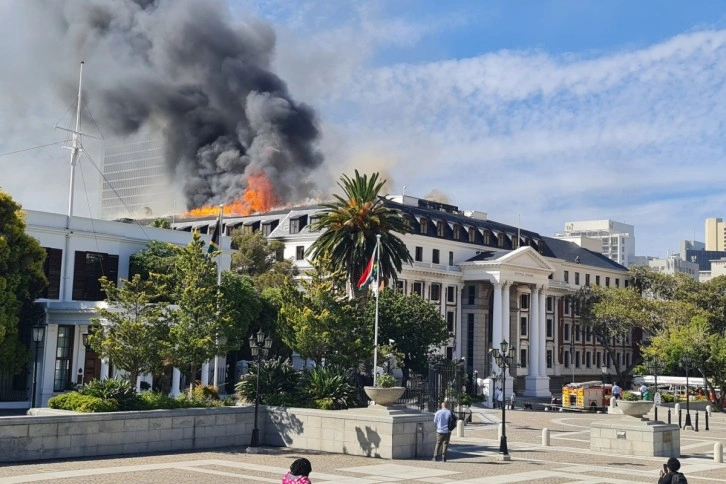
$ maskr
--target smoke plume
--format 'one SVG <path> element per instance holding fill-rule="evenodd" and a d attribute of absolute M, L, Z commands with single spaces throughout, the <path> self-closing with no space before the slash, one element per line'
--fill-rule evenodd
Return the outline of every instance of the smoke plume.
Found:
<path fill-rule="evenodd" d="M 284 82 L 269 69 L 275 45 L 275 35 L 270 27 L 255 20 L 238 23 L 232 22 L 227 6 L 220 0 L 66 0 L 31 0 L 22 3 L 28 23 L 39 33 L 29 47 L 38 63 L 37 68 L 50 82 L 61 85 L 61 95 L 72 99 L 77 87 L 77 63 L 84 59 L 84 96 L 98 125 L 117 136 L 127 136 L 143 131 L 162 132 L 169 173 L 183 181 L 188 208 L 229 201 L 240 197 L 250 176 L 264 174 L 270 179 L 281 200 L 294 201 L 304 198 L 313 186 L 307 176 L 323 162 L 316 146 L 319 134 L 315 113 L 311 108 L 292 99 Z"/>

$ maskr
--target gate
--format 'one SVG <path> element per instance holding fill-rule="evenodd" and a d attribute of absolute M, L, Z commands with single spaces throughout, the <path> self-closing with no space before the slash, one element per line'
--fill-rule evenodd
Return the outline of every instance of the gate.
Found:
<path fill-rule="evenodd" d="M 446 400 L 450 409 L 452 409 L 459 404 L 460 395 L 466 391 L 467 377 L 464 366 L 461 361 L 441 361 L 429 367 L 428 382 L 428 411 L 432 412 L 436 412 L 440 406 L 440 402 Z"/>

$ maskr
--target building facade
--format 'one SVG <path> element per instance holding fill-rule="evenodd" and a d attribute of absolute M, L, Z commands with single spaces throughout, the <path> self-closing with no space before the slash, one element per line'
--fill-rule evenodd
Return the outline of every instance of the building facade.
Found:
<path fill-rule="evenodd" d="M 610 220 L 591 220 L 589 221 L 582 221 L 566 222 L 565 227 L 565 231 L 556 233 L 554 237 L 566 240 L 582 237 L 599 240 L 601 243 L 601 253 L 621 265 L 628 267 L 632 264 L 635 256 L 635 239 L 634 226 Z"/>
<path fill-rule="evenodd" d="M 705 251 L 726 251 L 726 225 L 721 218 L 707 218 L 705 221 Z"/>
<path fill-rule="evenodd" d="M 656 259 L 648 261 L 648 266 L 655 271 L 665 274 L 670 275 L 677 273 L 685 273 L 696 281 L 699 281 L 699 264 L 697 263 L 681 259 L 680 254 L 677 255 L 673 254 L 664 259 Z"/>
<path fill-rule="evenodd" d="M 405 266 L 395 282 L 396 289 L 408 294 L 416 294 L 434 304 L 445 320 L 452 336 L 447 346 L 440 349 L 442 356 L 454 360 L 464 359 L 469 375 L 476 371 L 481 377 L 496 374 L 499 370 L 487 351 L 504 339 L 517 347 L 517 363 L 509 376 L 516 380 L 516 393 L 545 398 L 569 381 L 601 379 L 601 366 L 629 366 L 638 355 L 635 338 L 629 337 L 621 341 L 611 358 L 581 322 L 571 297 L 577 290 L 587 285 L 626 287 L 629 283 L 627 268 L 600 254 L 567 241 L 548 237 L 489 220 L 483 212 L 464 212 L 453 206 L 407 196 L 392 196 L 385 203 L 399 211 L 413 231 L 402 237 L 414 260 L 411 265 Z M 304 254 L 319 235 L 311 226 L 319 215 L 321 207 L 301 207 L 244 217 L 225 217 L 225 230 L 261 231 L 267 238 L 284 242 L 284 257 L 292 259 L 302 272 L 311 267 Z M 175 224 L 176 229 L 191 230 L 210 221 L 188 221 Z"/>

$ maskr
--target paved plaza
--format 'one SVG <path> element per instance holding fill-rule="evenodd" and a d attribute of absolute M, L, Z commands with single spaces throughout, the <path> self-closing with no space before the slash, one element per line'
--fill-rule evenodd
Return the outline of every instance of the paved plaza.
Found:
<path fill-rule="evenodd" d="M 0 483 L 50 482 L 67 483 L 209 483 L 278 483 L 292 461 L 299 456 L 309 457 L 313 465 L 312 483 L 371 484 L 393 483 L 468 484 L 489 484 L 514 482 L 561 483 L 655 483 L 664 458 L 639 458 L 589 451 L 589 425 L 593 420 L 620 418 L 612 415 L 521 411 L 507 412 L 507 431 L 511 461 L 498 460 L 497 429 L 500 413 L 481 409 L 474 419 L 476 423 L 467 425 L 464 438 L 453 436 L 447 462 L 432 462 L 429 455 L 410 460 L 387 460 L 323 453 L 302 452 L 291 449 L 265 447 L 260 454 L 247 454 L 243 448 L 232 448 L 221 451 L 148 455 L 135 457 L 58 461 L 0 467 Z M 726 464 L 715 463 L 712 455 L 714 443 L 720 442 L 726 446 L 726 415 L 714 415 L 707 433 L 701 420 L 701 432 L 681 431 L 682 469 L 690 483 L 726 482 Z M 543 426 L 551 430 L 551 446 L 545 447 L 540 444 Z"/>

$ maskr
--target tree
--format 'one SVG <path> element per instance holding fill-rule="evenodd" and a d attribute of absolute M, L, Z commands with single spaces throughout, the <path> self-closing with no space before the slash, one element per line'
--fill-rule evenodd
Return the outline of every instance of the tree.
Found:
<path fill-rule="evenodd" d="M 291 260 L 284 260 L 281 255 L 285 245 L 279 241 L 266 239 L 259 231 L 252 233 L 244 233 L 239 230 L 235 230 L 232 235 L 231 248 L 238 250 L 232 256 L 232 270 L 240 274 L 250 276 L 254 281 L 256 287 L 261 291 L 266 288 L 273 287 L 282 287 L 286 281 L 292 280 L 297 274 L 297 269 Z"/>
<path fill-rule="evenodd" d="M 231 333 L 232 328 L 227 305 L 222 292 L 217 285 L 217 269 L 214 260 L 205 253 L 205 243 L 198 234 L 194 234 L 193 239 L 188 245 L 180 250 L 175 269 L 177 285 L 172 292 L 172 299 L 177 307 L 167 307 L 165 313 L 170 322 L 170 347 L 168 353 L 170 363 L 179 368 L 189 369 L 190 387 L 193 387 L 197 371 L 204 362 L 227 350 L 227 345 L 222 342 L 224 336 L 234 339 Z"/>
<path fill-rule="evenodd" d="M 44 273 L 45 252 L 36 240 L 25 233 L 26 226 L 20 205 L 14 202 L 10 196 L 0 190 L 0 367 L 14 373 L 24 367 L 28 354 L 19 341 L 19 331 L 20 317 L 24 307 L 30 304 L 38 298 L 47 283 Z M 29 324 L 37 322 L 33 319 Z"/>
<path fill-rule="evenodd" d="M 139 274 L 143 280 L 150 280 L 153 276 L 155 283 L 164 285 L 167 289 L 164 291 L 157 291 L 156 297 L 156 301 L 171 302 L 171 296 L 175 291 L 178 284 L 178 279 L 177 262 L 180 255 L 180 248 L 168 242 L 155 241 L 151 241 L 146 249 L 142 250 L 131 256 L 130 261 L 130 275 Z"/>
<path fill-rule="evenodd" d="M 386 341 L 393 340 L 392 346 L 395 353 L 402 355 L 403 363 L 402 367 L 404 384 L 408 381 L 410 371 L 420 374 L 424 374 L 439 348 L 446 344 L 451 335 L 447 329 L 446 322 L 436 307 L 416 294 L 406 295 L 388 288 L 379 293 L 379 341 Z M 371 298 L 367 308 L 367 319 L 373 322 L 375 317 L 375 300 Z"/>
<path fill-rule="evenodd" d="M 353 288 L 373 254 L 378 234 L 380 237 L 380 262 L 381 278 L 397 278 L 397 273 L 401 271 L 403 263 L 411 263 L 413 260 L 405 244 L 396 234 L 405 234 L 412 231 L 398 211 L 386 205 L 385 200 L 378 194 L 386 181 L 379 181 L 379 173 L 374 173 L 370 178 L 366 175 L 361 176 L 356 169 L 353 179 L 343 174 L 338 184 L 344 195 L 334 195 L 335 201 L 324 205 L 324 209 L 314 229 L 324 231 L 307 251 L 312 260 L 324 255 L 333 261 L 336 270 L 343 271 Z"/>
<path fill-rule="evenodd" d="M 160 303 L 155 303 L 156 285 L 151 281 L 144 281 L 138 273 L 129 281 L 121 280 L 121 286 L 117 288 L 114 282 L 102 277 L 100 283 L 106 295 L 106 301 L 110 307 L 95 309 L 98 317 L 93 319 L 88 338 L 89 344 L 100 356 L 109 358 L 116 367 L 127 372 L 132 385 L 136 385 L 137 377 L 141 374 L 150 373 L 159 374 L 164 366 L 164 355 L 168 348 L 168 322 L 163 316 Z"/>
<path fill-rule="evenodd" d="M 221 288 L 222 296 L 225 301 L 230 321 L 230 329 L 226 333 L 227 340 L 226 345 L 231 348 L 238 348 L 247 344 L 246 336 L 252 323 L 258 320 L 263 310 L 263 302 L 261 297 L 257 292 L 250 277 L 236 274 L 230 271 L 224 271 L 222 275 Z"/>
<path fill-rule="evenodd" d="M 289 282 L 282 290 L 282 302 L 279 313 L 279 328 L 283 342 L 303 357 L 313 359 L 319 366 L 325 358 L 326 363 L 339 364 L 346 367 L 352 366 L 368 356 L 372 348 L 371 323 L 363 319 L 364 312 L 360 308 L 365 303 L 364 299 L 349 301 L 345 294 L 345 275 L 341 270 L 331 271 L 331 265 L 328 259 L 322 256 L 313 262 L 313 269 L 308 273 L 309 279 L 301 281 L 302 291 L 295 285 Z"/>

